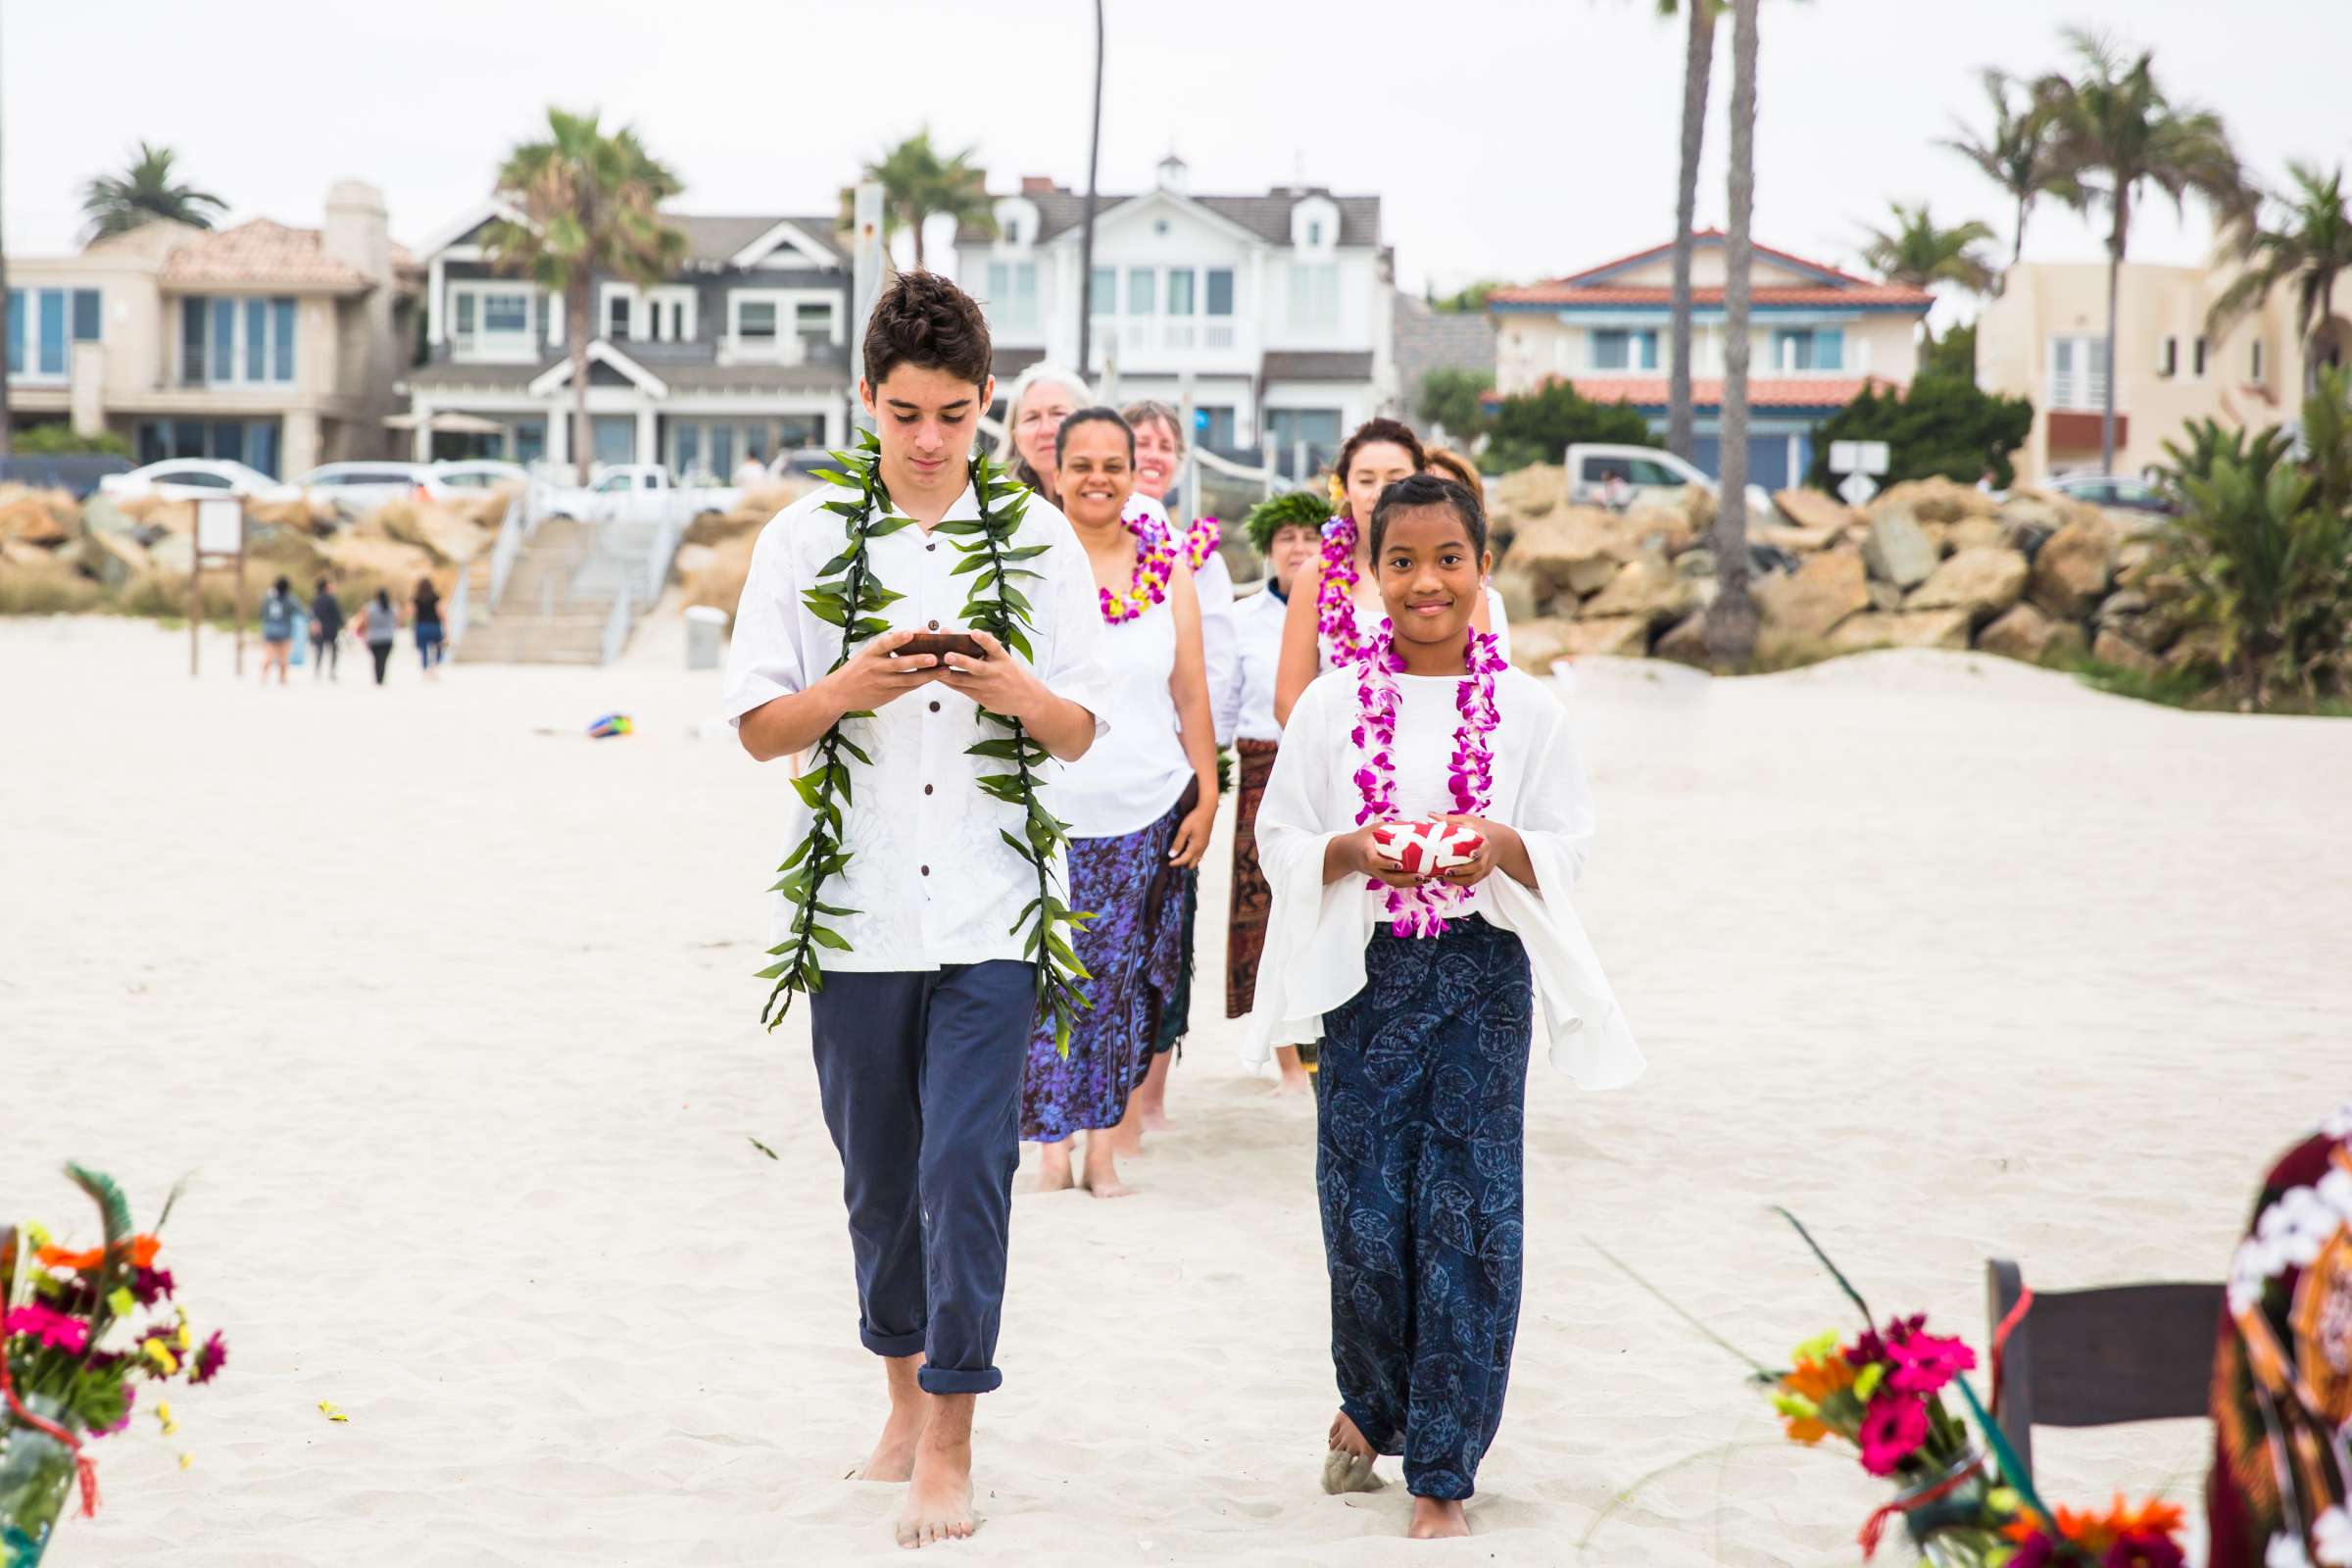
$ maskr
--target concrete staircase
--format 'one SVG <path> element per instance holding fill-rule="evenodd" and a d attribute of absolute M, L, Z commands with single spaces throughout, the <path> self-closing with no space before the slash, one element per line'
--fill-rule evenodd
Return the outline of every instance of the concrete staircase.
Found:
<path fill-rule="evenodd" d="M 605 633 L 618 586 L 607 573 L 587 573 L 595 536 L 589 526 L 565 515 L 543 519 L 515 561 L 503 593 L 485 619 L 467 629 L 454 650 L 456 662 L 596 664 L 602 660 Z M 469 592 L 487 598 L 487 564 L 477 563 L 478 577 Z"/>

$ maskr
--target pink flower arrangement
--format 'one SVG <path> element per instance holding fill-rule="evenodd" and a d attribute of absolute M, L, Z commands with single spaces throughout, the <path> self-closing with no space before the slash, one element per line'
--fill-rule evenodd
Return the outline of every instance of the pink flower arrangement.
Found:
<path fill-rule="evenodd" d="M 85 1321 L 37 1302 L 8 1312 L 0 1324 L 0 1331 L 10 1335 L 24 1335 L 39 1347 L 58 1349 L 70 1355 L 80 1355 L 87 1347 L 90 1325 Z"/>
<path fill-rule="evenodd" d="M 1202 516 L 1193 523 L 1186 536 L 1185 553 L 1189 568 L 1198 573 L 1221 544 L 1222 528 L 1219 519 L 1213 516 Z"/>
<path fill-rule="evenodd" d="M 1359 634 L 1353 596 L 1361 577 L 1354 559 L 1358 535 L 1354 519 L 1344 514 L 1323 524 L 1322 568 L 1317 597 L 1318 627 L 1336 668 L 1351 666 L 1369 656 L 1370 649 Z"/>

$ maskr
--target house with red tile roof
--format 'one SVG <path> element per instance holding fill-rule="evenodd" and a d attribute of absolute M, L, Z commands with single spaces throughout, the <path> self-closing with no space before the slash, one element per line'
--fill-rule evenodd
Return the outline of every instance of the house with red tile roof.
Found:
<path fill-rule="evenodd" d="M 1917 366 L 1917 330 L 1934 301 L 1924 290 L 1873 280 L 1758 244 L 1751 272 L 1749 477 L 1771 489 L 1800 480 L 1812 462 L 1812 429 L 1872 382 L 1907 387 Z M 1517 396 L 1563 378 L 1589 399 L 1632 404 L 1662 436 L 1667 418 L 1672 244 L 1662 244 L 1560 279 L 1494 291 L 1486 307 L 1496 330 L 1496 396 Z M 1710 474 L 1718 469 L 1724 348 L 1725 239 L 1720 229 L 1694 235 L 1692 349 L 1695 462 Z"/>
<path fill-rule="evenodd" d="M 330 188 L 322 227 L 297 227 L 261 218 L 217 231 L 161 220 L 93 242 L 72 257 L 9 257 L 6 330 L 11 415 L 18 427 L 66 421 L 83 435 L 111 431 L 128 440 L 139 463 L 188 457 L 235 460 L 276 477 L 292 476 L 322 462 L 379 457 L 392 451 L 393 380 L 412 331 L 418 271 L 413 259 L 390 239 L 384 198 L 369 184 L 346 179 Z"/>

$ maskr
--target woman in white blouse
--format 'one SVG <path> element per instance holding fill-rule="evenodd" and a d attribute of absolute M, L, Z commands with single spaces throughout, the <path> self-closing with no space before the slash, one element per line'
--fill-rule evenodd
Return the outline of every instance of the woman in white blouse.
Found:
<path fill-rule="evenodd" d="M 1236 807 L 1227 949 L 1226 1016 L 1238 1020 L 1251 1011 L 1270 901 L 1257 851 L 1254 820 L 1277 756 L 1282 730 L 1274 714 L 1276 672 L 1290 593 L 1314 557 L 1332 509 L 1319 493 L 1300 490 L 1272 498 L 1252 509 L 1243 524 L 1269 570 L 1264 588 L 1235 602 L 1236 664 L 1232 690 Z M 1280 1074 L 1277 1095 L 1305 1093 L 1311 1086 L 1297 1046 L 1285 1044 L 1274 1049 Z"/>
<path fill-rule="evenodd" d="M 1063 1052 L 1047 1023 L 1032 1038 L 1021 1097 L 1021 1138 L 1044 1145 L 1040 1184 L 1049 1191 L 1072 1185 L 1072 1137 L 1086 1130 L 1085 1184 L 1097 1198 L 1127 1194 L 1116 1168 L 1115 1131 L 1130 1114 L 1131 1093 L 1147 1069 L 1182 970 L 1182 877 L 1206 849 L 1217 805 L 1216 765 L 1196 591 L 1176 539 L 1156 514 L 1135 506 L 1132 433 L 1114 410 L 1087 409 L 1069 415 L 1057 433 L 1056 471 L 1067 515 L 1094 570 L 1111 673 L 1110 727 L 1079 761 L 1064 766 L 1050 806 L 1070 828 L 1068 906 L 1093 915 L 1073 938 L 1088 1002 Z"/>
<path fill-rule="evenodd" d="M 1232 743 L 1235 710 L 1235 603 L 1231 573 L 1218 549 L 1222 531 L 1216 519 L 1183 517 L 1179 482 L 1188 449 L 1181 413 L 1163 401 L 1140 399 L 1120 411 L 1135 435 L 1137 497 L 1156 503 L 1172 521 L 1191 569 L 1200 606 L 1203 654 L 1216 744 L 1221 750 Z M 1193 868 L 1183 877 L 1182 960 L 1174 1002 L 1162 1020 L 1149 1071 L 1135 1094 L 1136 1113 L 1131 1129 L 1139 1145 L 1141 1133 L 1164 1128 L 1167 1084 L 1177 1049 L 1189 1030 L 1198 909 L 1198 869 Z"/>
<path fill-rule="evenodd" d="M 1318 677 L 1295 705 L 1256 827 L 1274 902 L 1247 1055 L 1262 1060 L 1270 1045 L 1320 1039 L 1317 1183 L 1331 1287 L 1332 1346 L 1342 1403 L 1329 1435 L 1324 1486 L 1332 1492 L 1375 1487 L 1374 1456 L 1401 1453 L 1416 1538 L 1468 1535 L 1463 1505 L 1499 1422 L 1520 1304 L 1524 1085 L 1531 1044 L 1540 1024 L 1555 1059 L 1589 1089 L 1630 1082 L 1642 1062 L 1569 901 L 1593 822 L 1564 713 L 1542 681 L 1507 665 L 1473 624 L 1488 560 L 1483 511 L 1460 485 L 1419 474 L 1388 487 L 1368 522 L 1387 621 L 1372 628 L 1365 662 Z M 1375 836 L 1396 824 L 1441 819 L 1477 835 L 1462 864 L 1405 866 Z"/>

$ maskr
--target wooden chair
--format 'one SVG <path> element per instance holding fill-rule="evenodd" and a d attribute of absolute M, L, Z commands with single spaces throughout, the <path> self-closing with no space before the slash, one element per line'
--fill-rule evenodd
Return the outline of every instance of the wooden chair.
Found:
<path fill-rule="evenodd" d="M 2214 1348 L 2226 1293 L 2222 1284 L 2135 1284 L 2076 1292 L 2034 1292 L 2034 1302 L 2007 1342 L 1998 1424 L 2030 1480 L 2033 1469 L 2032 1427 L 2082 1428 L 2207 1415 Z M 1998 1257 L 1987 1262 L 1988 1323 L 1996 1329 L 2021 1298 L 2024 1286 L 2017 1263 Z"/>

